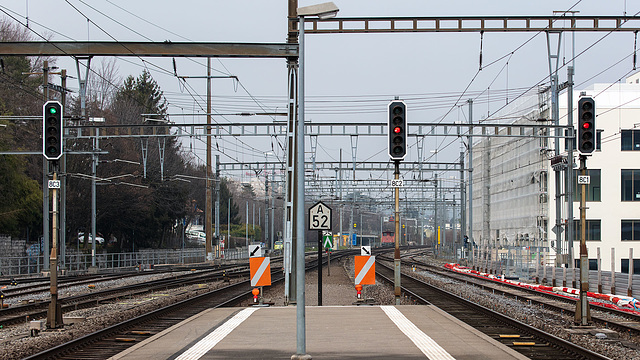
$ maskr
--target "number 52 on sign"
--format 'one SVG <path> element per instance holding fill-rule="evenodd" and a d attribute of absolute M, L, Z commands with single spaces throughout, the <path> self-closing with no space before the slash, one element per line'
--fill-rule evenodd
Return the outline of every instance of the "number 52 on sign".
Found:
<path fill-rule="evenodd" d="M 331 214 L 331 209 L 322 202 L 318 202 L 309 209 L 309 230 L 331 230 L 331 225 L 332 221 Z"/>

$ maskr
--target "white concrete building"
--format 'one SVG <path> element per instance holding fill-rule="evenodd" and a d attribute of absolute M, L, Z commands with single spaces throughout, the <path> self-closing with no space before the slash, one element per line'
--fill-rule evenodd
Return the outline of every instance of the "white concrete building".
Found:
<path fill-rule="evenodd" d="M 539 259 L 541 264 L 554 264 L 556 257 L 556 241 L 560 241 L 563 252 L 567 254 L 567 244 L 564 231 L 558 237 L 554 231 L 556 213 L 554 173 L 550 159 L 555 156 L 554 140 L 540 137 L 543 132 L 534 133 L 528 129 L 529 138 L 476 138 L 473 151 L 474 165 L 473 178 L 473 239 L 481 246 L 502 247 L 500 256 L 513 258 Z M 602 270 L 610 270 L 612 265 L 612 248 L 615 255 L 613 266 L 616 271 L 628 272 L 630 248 L 636 258 L 640 258 L 640 73 L 629 77 L 625 83 L 597 84 L 574 91 L 573 119 L 577 134 L 578 118 L 577 104 L 582 91 L 595 100 L 597 137 L 596 150 L 588 157 L 587 166 L 591 181 L 587 189 L 587 246 L 591 269 L 596 269 L 598 247 L 600 252 Z M 539 120 L 550 118 L 550 105 L 548 93 L 526 97 L 496 117 L 509 113 L 509 122 L 517 124 L 550 124 Z M 574 201 L 573 205 L 574 239 L 579 240 L 580 189 L 576 183 L 579 162 L 577 150 L 574 154 Z M 559 96 L 560 124 L 567 124 L 567 92 Z M 564 224 L 568 216 L 563 174 L 562 218 Z M 579 241 L 573 241 L 573 260 L 579 259 Z M 560 140 L 560 155 L 567 155 L 564 140 Z M 634 261 L 635 273 L 640 273 L 640 259 Z M 536 257 L 538 249 L 542 251 L 541 258 Z M 504 249 L 511 249 L 507 256 Z M 523 249 L 529 252 L 524 257 Z M 517 257 L 514 251 L 521 252 Z"/>

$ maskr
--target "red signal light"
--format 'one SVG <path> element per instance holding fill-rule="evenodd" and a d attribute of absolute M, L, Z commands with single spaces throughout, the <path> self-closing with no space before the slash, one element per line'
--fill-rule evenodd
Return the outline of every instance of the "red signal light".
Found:
<path fill-rule="evenodd" d="M 390 102 L 388 109 L 388 137 L 389 145 L 388 149 L 390 158 L 395 161 L 399 161 L 403 160 L 406 154 L 406 131 L 408 131 L 406 117 L 406 105 L 401 100 Z"/>
<path fill-rule="evenodd" d="M 595 101 L 590 97 L 581 97 L 578 103 L 578 117 L 579 121 L 578 132 L 578 150 L 583 154 L 587 154 L 592 153 L 595 149 L 596 128 L 595 123 L 596 118 L 595 113 Z"/>

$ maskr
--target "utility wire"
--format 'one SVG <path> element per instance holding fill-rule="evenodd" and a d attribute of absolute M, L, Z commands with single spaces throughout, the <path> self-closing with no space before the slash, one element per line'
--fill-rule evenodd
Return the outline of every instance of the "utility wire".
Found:
<path fill-rule="evenodd" d="M 94 22 L 89 19 L 89 17 L 82 12 L 68 0 L 65 0 L 70 6 L 89 21 L 90 21 L 103 32 L 115 41 L 120 43 L 118 40 L 101 27 Z M 135 33 L 144 37 L 149 40 L 149 38 L 135 31 L 121 23 L 109 16 L 88 5 L 82 0 L 77 0 L 80 2 L 88 6 L 92 9 L 98 12 L 109 19 L 130 30 L 135 32 Z M 168 74 L 172 76 L 175 74 L 161 67 L 150 62 L 146 61 L 139 56 L 137 56 L 143 63 L 147 64 L 147 63 Z M 256 152 L 256 154 L 261 152 L 259 149 L 254 148 L 240 140 L 243 144 Z M 133 54 L 135 53 L 125 45 L 122 46 Z M 226 155 L 233 159 L 230 155 L 226 154 Z M 228 121 L 224 116 L 221 117 Z M 238 159 L 234 159 L 234 160 L 238 161 Z M 184 83 L 187 84 L 186 80 Z"/>

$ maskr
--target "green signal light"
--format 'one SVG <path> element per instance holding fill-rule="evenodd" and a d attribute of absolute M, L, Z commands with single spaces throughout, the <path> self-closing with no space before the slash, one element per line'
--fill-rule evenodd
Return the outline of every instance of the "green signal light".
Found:
<path fill-rule="evenodd" d="M 55 114 L 57 113 L 57 109 L 54 107 L 50 107 L 48 110 L 50 114 Z"/>

